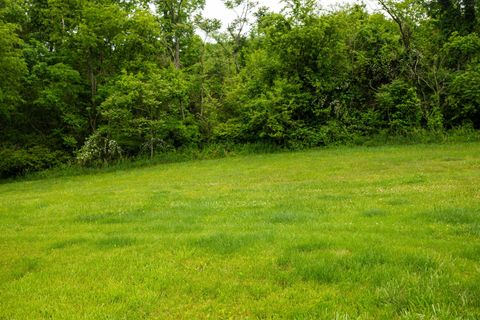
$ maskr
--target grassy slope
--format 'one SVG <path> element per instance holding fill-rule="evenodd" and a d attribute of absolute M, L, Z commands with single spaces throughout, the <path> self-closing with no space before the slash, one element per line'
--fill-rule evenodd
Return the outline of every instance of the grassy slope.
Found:
<path fill-rule="evenodd" d="M 163 165 L 126 171 L 0 185 L 0 318 L 104 319 L 258 317 L 363 319 L 398 318 L 479 319 L 480 312 L 480 143 L 449 145 L 366 148 L 344 148 L 285 154 L 263 155 Z"/>

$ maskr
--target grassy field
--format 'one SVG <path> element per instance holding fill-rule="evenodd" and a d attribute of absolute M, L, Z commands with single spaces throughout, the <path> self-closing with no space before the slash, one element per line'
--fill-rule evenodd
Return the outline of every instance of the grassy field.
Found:
<path fill-rule="evenodd" d="M 0 184 L 0 319 L 171 319 L 236 318 L 351 319 L 480 319 L 480 143 L 366 148 L 341 148 L 180 163 L 90 175 Z"/>

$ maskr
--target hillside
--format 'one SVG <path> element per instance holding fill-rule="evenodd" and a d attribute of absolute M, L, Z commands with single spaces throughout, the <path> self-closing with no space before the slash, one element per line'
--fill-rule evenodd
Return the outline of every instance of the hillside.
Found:
<path fill-rule="evenodd" d="M 0 319 L 152 319 L 251 318 L 374 319 L 480 319 L 480 143 L 467 144 L 368 148 L 336 148 L 303 152 L 251 156 L 160 165 L 137 169 L 5 184 L 0 185 Z"/>

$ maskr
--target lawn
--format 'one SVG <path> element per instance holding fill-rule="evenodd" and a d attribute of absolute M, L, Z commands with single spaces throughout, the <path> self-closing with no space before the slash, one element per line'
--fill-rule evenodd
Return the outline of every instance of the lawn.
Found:
<path fill-rule="evenodd" d="M 341 148 L 322 149 L 303 152 L 257 155 L 169 164 L 111 172 L 0 184 L 0 319 L 194 319 L 215 318 L 372 319 L 480 319 L 480 143 L 463 144 Z"/>

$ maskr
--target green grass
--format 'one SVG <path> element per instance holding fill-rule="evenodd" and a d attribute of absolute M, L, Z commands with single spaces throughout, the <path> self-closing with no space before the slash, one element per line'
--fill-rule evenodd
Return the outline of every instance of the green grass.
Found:
<path fill-rule="evenodd" d="M 302 152 L 245 156 L 222 159 L 176 163 L 111 172 L 0 184 L 0 319 L 191 319 L 214 318 L 369 319 L 480 319 L 480 143 L 461 143 L 447 145 L 335 148 Z"/>

